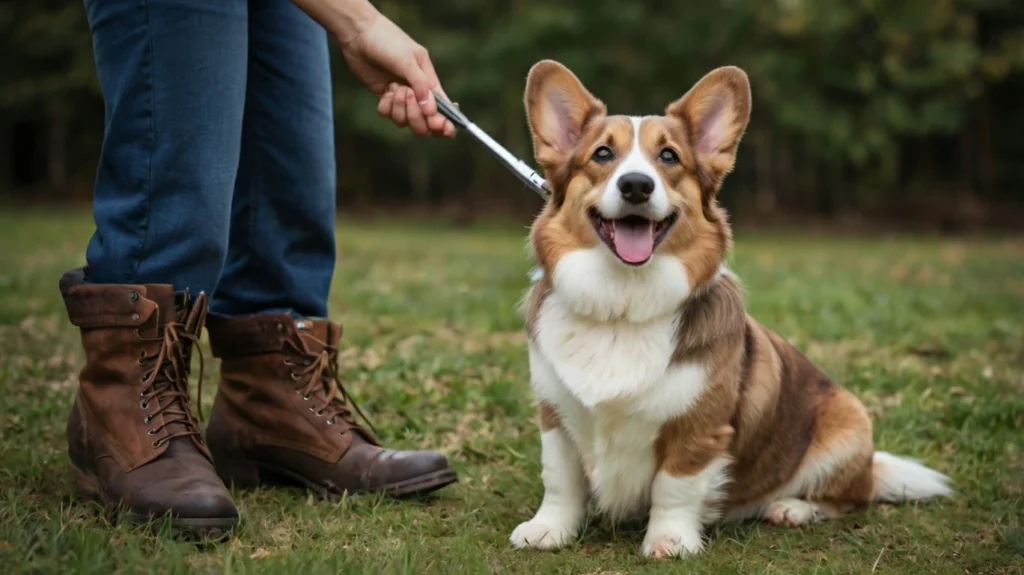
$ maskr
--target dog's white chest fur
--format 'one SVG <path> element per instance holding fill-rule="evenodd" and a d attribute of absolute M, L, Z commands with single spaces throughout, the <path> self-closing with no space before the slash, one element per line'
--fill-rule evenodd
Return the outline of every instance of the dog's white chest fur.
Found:
<path fill-rule="evenodd" d="M 699 364 L 669 364 L 675 347 L 679 303 L 690 290 L 683 270 L 667 261 L 649 282 L 627 284 L 645 286 L 660 293 L 623 293 L 606 271 L 597 283 L 578 284 L 581 274 L 605 263 L 591 259 L 597 254 L 579 254 L 591 257 L 561 262 L 578 264 L 570 271 L 575 279 L 567 291 L 556 269 L 554 290 L 545 300 L 536 319 L 536 340 L 530 347 L 531 383 L 538 398 L 556 407 L 564 427 L 577 449 L 592 491 L 600 508 L 616 517 L 646 511 L 656 467 L 654 445 L 663 423 L 689 410 L 704 387 L 705 369 Z M 609 309 L 630 301 L 634 308 Z M 580 299 L 579 290 L 588 290 L 588 298 Z"/>

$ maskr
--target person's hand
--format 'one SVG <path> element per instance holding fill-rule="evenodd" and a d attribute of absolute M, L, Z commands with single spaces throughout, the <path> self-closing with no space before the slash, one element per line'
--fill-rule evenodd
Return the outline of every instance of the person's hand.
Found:
<path fill-rule="evenodd" d="M 389 19 L 381 14 L 377 14 L 372 23 L 353 38 L 342 44 L 342 51 L 350 69 L 379 99 L 377 111 L 382 117 L 389 118 L 399 127 L 409 126 L 417 135 L 452 136 L 455 132 L 454 125 L 439 112 L 432 91 L 436 91 L 446 98 L 426 49 L 417 43 Z"/>

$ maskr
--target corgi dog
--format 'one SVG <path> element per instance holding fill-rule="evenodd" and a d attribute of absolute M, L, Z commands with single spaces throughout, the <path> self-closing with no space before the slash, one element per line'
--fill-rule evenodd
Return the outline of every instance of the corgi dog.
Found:
<path fill-rule="evenodd" d="M 748 76 L 738 67 L 715 68 L 658 116 L 611 115 L 567 67 L 548 59 L 535 64 L 528 74 L 524 99 L 535 155 L 552 191 L 529 233 L 530 250 L 541 271 L 522 303 L 528 337 L 531 386 L 540 405 L 543 499 L 534 516 L 516 527 L 509 538 L 516 548 L 554 549 L 575 541 L 590 500 L 610 519 L 647 518 L 642 556 L 667 557 L 700 553 L 705 525 L 754 518 L 793 527 L 836 516 L 880 501 L 893 502 L 951 495 L 950 478 L 913 460 L 874 450 L 871 419 L 858 398 L 834 383 L 800 351 L 746 314 L 740 283 L 723 263 L 732 243 L 731 228 L 715 197 L 734 160 L 752 109 Z"/>

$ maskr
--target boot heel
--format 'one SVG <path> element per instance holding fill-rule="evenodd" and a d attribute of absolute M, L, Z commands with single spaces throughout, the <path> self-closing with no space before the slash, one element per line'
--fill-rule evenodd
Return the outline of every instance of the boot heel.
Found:
<path fill-rule="evenodd" d="M 248 461 L 234 459 L 236 460 L 215 460 L 215 467 L 218 474 L 226 486 L 242 490 L 254 489 L 261 484 L 259 467 L 255 463 Z"/>
<path fill-rule="evenodd" d="M 83 499 L 92 500 L 100 500 L 100 493 L 98 480 L 94 474 L 84 471 L 73 464 L 70 465 L 74 488 L 76 493 Z"/>

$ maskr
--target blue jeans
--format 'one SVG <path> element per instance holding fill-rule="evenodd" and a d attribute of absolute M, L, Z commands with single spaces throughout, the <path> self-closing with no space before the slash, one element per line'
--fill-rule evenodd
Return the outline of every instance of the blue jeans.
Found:
<path fill-rule="evenodd" d="M 334 234 L 336 175 L 329 55 L 326 32 L 288 0 L 85 0 L 99 81 L 105 104 L 105 132 L 94 192 L 95 233 L 88 244 L 86 281 L 93 283 L 162 283 L 210 294 L 212 312 L 231 315 L 280 312 L 324 318 L 335 260 Z"/>

